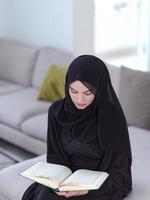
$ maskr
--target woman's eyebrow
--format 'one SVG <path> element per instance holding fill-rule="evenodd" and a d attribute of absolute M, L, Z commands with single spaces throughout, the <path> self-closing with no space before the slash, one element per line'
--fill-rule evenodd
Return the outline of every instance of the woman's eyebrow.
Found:
<path fill-rule="evenodd" d="M 85 91 L 83 91 L 83 93 L 90 92 L 92 91 L 89 89 Z M 70 86 L 70 90 L 71 89 L 75 91 L 78 92 L 78 91 Z"/>
<path fill-rule="evenodd" d="M 78 91 L 76 90 L 70 86 L 69 88 L 73 90 Z"/>

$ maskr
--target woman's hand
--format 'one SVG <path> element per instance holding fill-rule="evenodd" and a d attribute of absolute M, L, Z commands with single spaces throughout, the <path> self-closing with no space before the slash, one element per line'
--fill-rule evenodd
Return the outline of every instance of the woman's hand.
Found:
<path fill-rule="evenodd" d="M 80 191 L 75 191 L 61 192 L 56 192 L 57 195 L 61 196 L 65 196 L 67 198 L 75 196 L 80 196 L 84 195 L 88 193 L 88 190 L 82 190 Z"/>

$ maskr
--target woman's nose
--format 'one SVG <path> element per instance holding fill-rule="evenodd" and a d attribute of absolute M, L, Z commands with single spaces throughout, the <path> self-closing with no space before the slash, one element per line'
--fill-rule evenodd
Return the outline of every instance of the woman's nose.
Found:
<path fill-rule="evenodd" d="M 78 103 L 80 103 L 84 102 L 84 95 L 82 94 L 78 94 Z"/>

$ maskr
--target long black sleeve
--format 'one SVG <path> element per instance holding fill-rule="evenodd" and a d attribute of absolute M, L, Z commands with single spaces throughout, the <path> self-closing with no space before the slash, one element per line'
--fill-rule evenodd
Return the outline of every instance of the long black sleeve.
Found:
<path fill-rule="evenodd" d="M 55 130 L 54 125 L 54 118 L 52 109 L 50 106 L 48 113 L 48 117 L 47 132 L 47 162 L 56 164 L 60 164 L 59 158 L 57 157 L 52 144 L 51 140 L 50 136 L 51 138 L 51 134 L 53 134 Z"/>
<path fill-rule="evenodd" d="M 48 120 L 47 137 L 47 162 L 52 163 L 58 164 L 65 165 L 69 167 L 70 167 L 66 156 L 64 152 L 60 141 L 60 137 L 59 133 L 60 129 L 58 128 L 60 128 L 55 119 L 55 115 L 54 114 L 55 110 L 53 109 L 55 105 L 54 103 L 49 109 L 48 116 Z"/>
<path fill-rule="evenodd" d="M 109 176 L 107 179 L 100 188 L 99 190 L 91 191 L 88 193 L 91 195 L 93 195 L 108 194 L 113 195 L 117 199 L 123 199 L 131 189 L 132 182 L 131 175 L 131 169 L 130 164 L 131 166 L 130 160 L 121 155 L 113 153 L 104 153 L 106 154 L 104 159 L 103 166 L 109 174 Z M 98 169 L 101 170 L 101 169 L 102 168 Z"/>

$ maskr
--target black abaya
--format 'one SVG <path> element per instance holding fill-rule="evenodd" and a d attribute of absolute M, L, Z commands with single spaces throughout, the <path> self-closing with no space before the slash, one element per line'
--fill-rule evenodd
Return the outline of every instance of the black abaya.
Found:
<path fill-rule="evenodd" d="M 99 147 L 98 141 L 96 137 L 96 133 L 94 124 L 91 124 L 90 128 L 82 132 L 82 134 L 74 134 L 76 133 L 85 127 L 76 128 L 71 130 L 71 128 L 62 127 L 58 125 L 58 128 L 61 129 L 59 137 L 52 146 L 51 139 L 51 135 L 55 130 L 55 126 L 53 126 L 55 119 L 54 115 L 55 111 L 56 104 L 59 104 L 59 102 L 51 106 L 49 111 L 49 115 L 48 124 L 50 124 L 48 131 L 48 144 L 47 161 L 51 163 L 63 164 L 67 165 L 74 171 L 80 168 L 84 168 L 88 169 L 97 170 L 107 171 L 110 175 L 108 179 L 107 179 L 99 190 L 91 191 L 85 196 L 77 197 L 72 197 L 68 199 L 72 200 L 76 200 L 80 199 L 89 200 L 119 200 L 123 199 L 131 189 L 131 182 L 130 161 L 127 157 L 126 159 L 117 153 L 105 152 Z M 54 193 L 51 189 L 41 185 L 37 183 L 32 184 L 27 190 L 24 195 L 23 200 L 66 200 L 66 197 L 61 197 Z M 59 155 L 62 159 L 64 153 L 67 161 L 69 165 L 64 161 L 59 159 Z M 59 144 L 61 146 L 61 150 L 55 150 L 54 146 Z M 84 140 L 81 138 L 85 138 Z"/>

